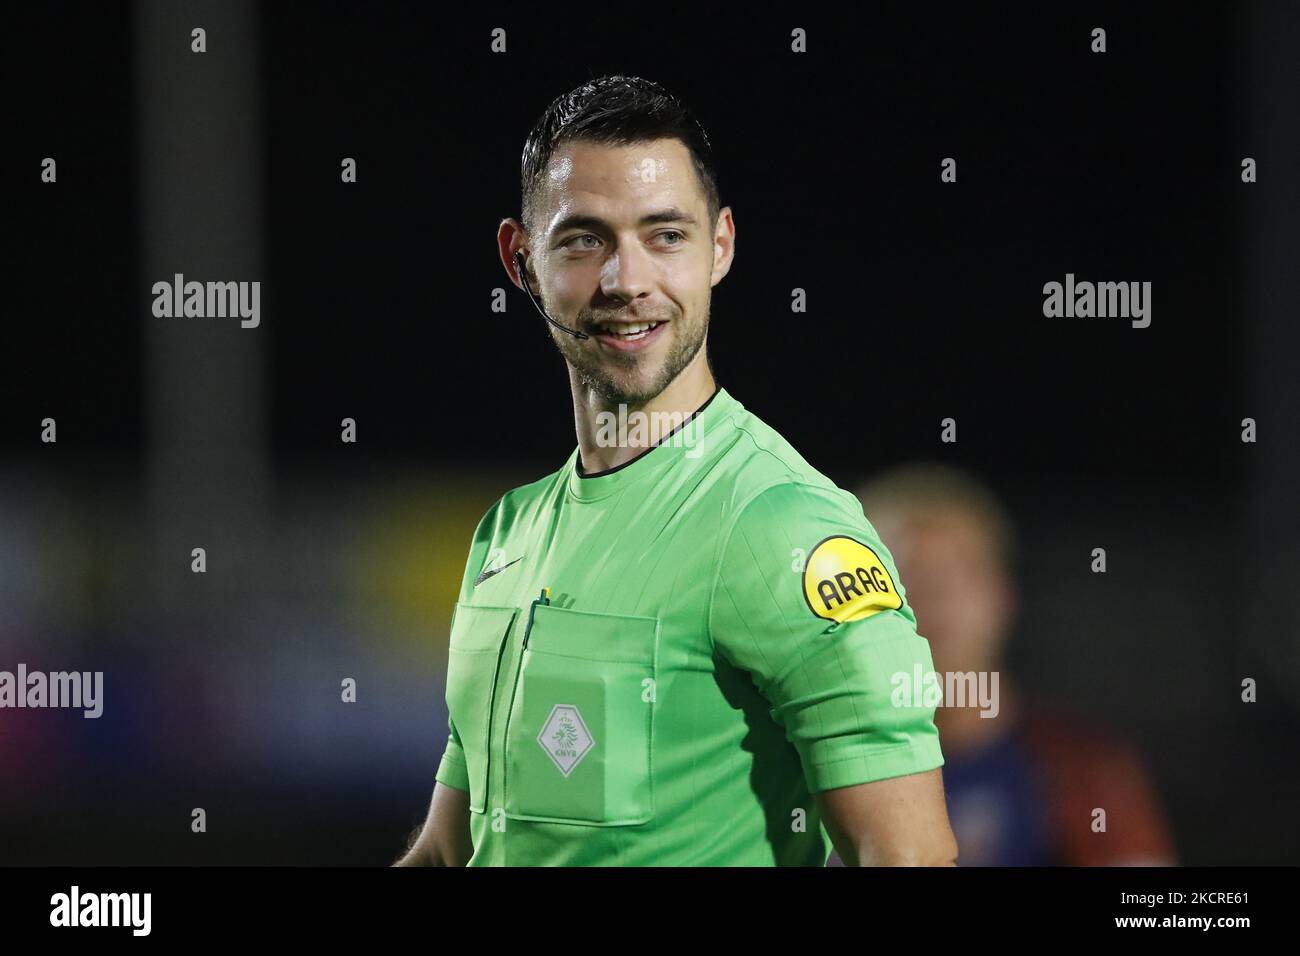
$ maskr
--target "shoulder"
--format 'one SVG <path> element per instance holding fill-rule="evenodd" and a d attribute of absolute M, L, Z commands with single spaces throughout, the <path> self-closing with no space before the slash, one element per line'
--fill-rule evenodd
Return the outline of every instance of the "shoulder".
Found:
<path fill-rule="evenodd" d="M 752 412 L 742 407 L 733 418 L 734 438 L 724 457 L 725 466 L 734 479 L 734 489 L 729 502 L 729 522 L 781 521 L 797 527 L 801 523 L 835 522 L 853 525 L 866 523 L 857 497 L 839 487 L 829 478 L 810 464 L 782 435 Z"/>
<path fill-rule="evenodd" d="M 719 576 L 734 580 L 761 580 L 799 597 L 817 617 L 840 622 L 857 620 L 884 610 L 898 610 L 913 620 L 892 555 L 865 514 L 858 498 L 835 483 L 807 462 L 783 437 L 752 414 L 742 413 L 737 420 L 737 438 L 727 454 L 734 458 L 735 489 L 717 557 Z M 803 586 L 788 588 L 790 570 L 796 572 L 794 580 Z"/>
<path fill-rule="evenodd" d="M 559 478 L 565 473 L 563 469 L 536 481 L 510 489 L 495 501 L 480 518 L 474 531 L 467 554 L 459 592 L 461 601 L 469 600 L 474 579 L 492 556 L 493 549 L 506 546 L 510 540 L 526 534 L 556 486 Z"/>
<path fill-rule="evenodd" d="M 562 493 L 568 470 L 572 465 L 572 459 L 557 471 L 535 481 L 509 489 L 490 506 L 480 520 L 475 535 L 476 540 L 483 538 L 489 539 L 507 534 L 521 523 L 526 522 L 557 495 Z"/>

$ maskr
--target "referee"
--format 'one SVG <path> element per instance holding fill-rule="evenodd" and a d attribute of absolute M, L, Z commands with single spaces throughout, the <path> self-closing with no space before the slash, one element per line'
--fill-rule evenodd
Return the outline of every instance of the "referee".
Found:
<path fill-rule="evenodd" d="M 446 696 L 451 723 L 427 821 L 399 865 L 824 865 L 833 845 L 846 865 L 953 864 L 957 851 L 945 808 L 934 706 L 902 693 L 933 665 L 892 559 L 854 497 L 833 484 L 715 381 L 706 355 L 711 289 L 727 275 L 736 249 L 732 210 L 721 207 L 708 137 L 689 111 L 657 83 L 609 75 L 554 100 L 529 136 L 522 157 L 522 220 L 503 220 L 496 239 L 506 271 L 537 305 L 568 368 L 578 444 L 558 472 L 507 493 L 483 517 L 473 538 L 452 623 Z"/>

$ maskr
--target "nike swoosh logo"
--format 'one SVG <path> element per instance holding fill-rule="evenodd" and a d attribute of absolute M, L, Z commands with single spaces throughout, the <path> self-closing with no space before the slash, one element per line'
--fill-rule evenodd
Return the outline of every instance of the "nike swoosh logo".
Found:
<path fill-rule="evenodd" d="M 491 569 L 485 569 L 478 575 L 474 582 L 474 588 L 489 578 L 503 571 L 522 560 L 522 556 L 504 565 Z"/>

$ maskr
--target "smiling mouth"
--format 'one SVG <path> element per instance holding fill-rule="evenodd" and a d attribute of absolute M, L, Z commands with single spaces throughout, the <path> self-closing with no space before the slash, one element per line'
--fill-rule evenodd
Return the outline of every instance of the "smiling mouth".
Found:
<path fill-rule="evenodd" d="M 602 323 L 594 326 L 595 333 L 599 336 L 612 338 L 618 341 L 627 342 L 633 342 L 645 339 L 656 329 L 666 323 L 659 321 L 630 323 Z"/>

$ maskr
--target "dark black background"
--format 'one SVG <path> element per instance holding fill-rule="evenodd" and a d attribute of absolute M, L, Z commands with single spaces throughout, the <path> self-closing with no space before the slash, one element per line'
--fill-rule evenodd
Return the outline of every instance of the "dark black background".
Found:
<path fill-rule="evenodd" d="M 495 224 L 518 211 L 518 163 L 524 135 L 550 99 L 589 78 L 614 71 L 654 77 L 688 100 L 710 132 L 720 158 L 722 194 L 737 220 L 737 262 L 714 296 L 711 354 L 721 382 L 832 472 L 934 452 L 938 419 L 957 415 L 966 459 L 991 474 L 1013 477 L 1030 470 L 1110 477 L 1148 471 L 1211 488 L 1237 473 L 1235 430 L 1248 370 L 1235 294 L 1244 212 L 1276 198 L 1271 175 L 1243 190 L 1238 162 L 1249 151 L 1265 170 L 1283 170 L 1294 157 L 1257 155 L 1236 105 L 1245 96 L 1231 8 L 1064 10 L 1008 15 L 971 11 L 918 16 L 899 7 L 836 18 L 794 17 L 811 35 L 809 56 L 788 54 L 786 19 L 716 15 L 566 18 L 508 15 L 509 55 L 496 58 L 480 49 L 495 19 L 452 27 L 420 4 L 268 4 L 265 9 L 265 119 L 272 248 L 268 280 L 275 455 L 340 454 L 333 408 L 362 409 L 370 453 L 422 459 L 557 460 L 572 442 L 563 372 L 541 324 L 515 289 L 508 317 L 488 312 L 489 290 L 508 283 L 494 247 Z M 134 175 L 128 21 L 114 5 L 28 10 L 43 66 L 18 104 L 23 142 L 60 154 L 64 185 L 21 222 L 15 285 L 30 296 L 8 339 L 26 388 L 7 412 L 20 422 L 52 404 L 77 410 L 79 445 L 136 454 L 144 447 L 139 284 L 132 271 Z M 1069 272 L 1079 279 L 1152 281 L 1155 320 L 1143 331 L 1121 321 L 1044 319 L 1041 286 Z M 522 401 L 539 411 L 504 441 L 484 436 L 486 423 L 517 419 Z M 1107 54 L 1089 53 L 1089 31 L 1100 15 L 1110 30 Z M 357 157 L 359 184 L 342 188 L 336 157 Z M 939 182 L 939 160 L 957 158 L 959 184 Z M 788 312 L 792 287 L 808 290 L 809 313 Z M 26 447 L 31 439 L 15 426 L 3 434 L 10 447 Z M 838 464 L 850 435 L 861 461 Z M 431 441 L 431 411 L 450 411 Z"/>

